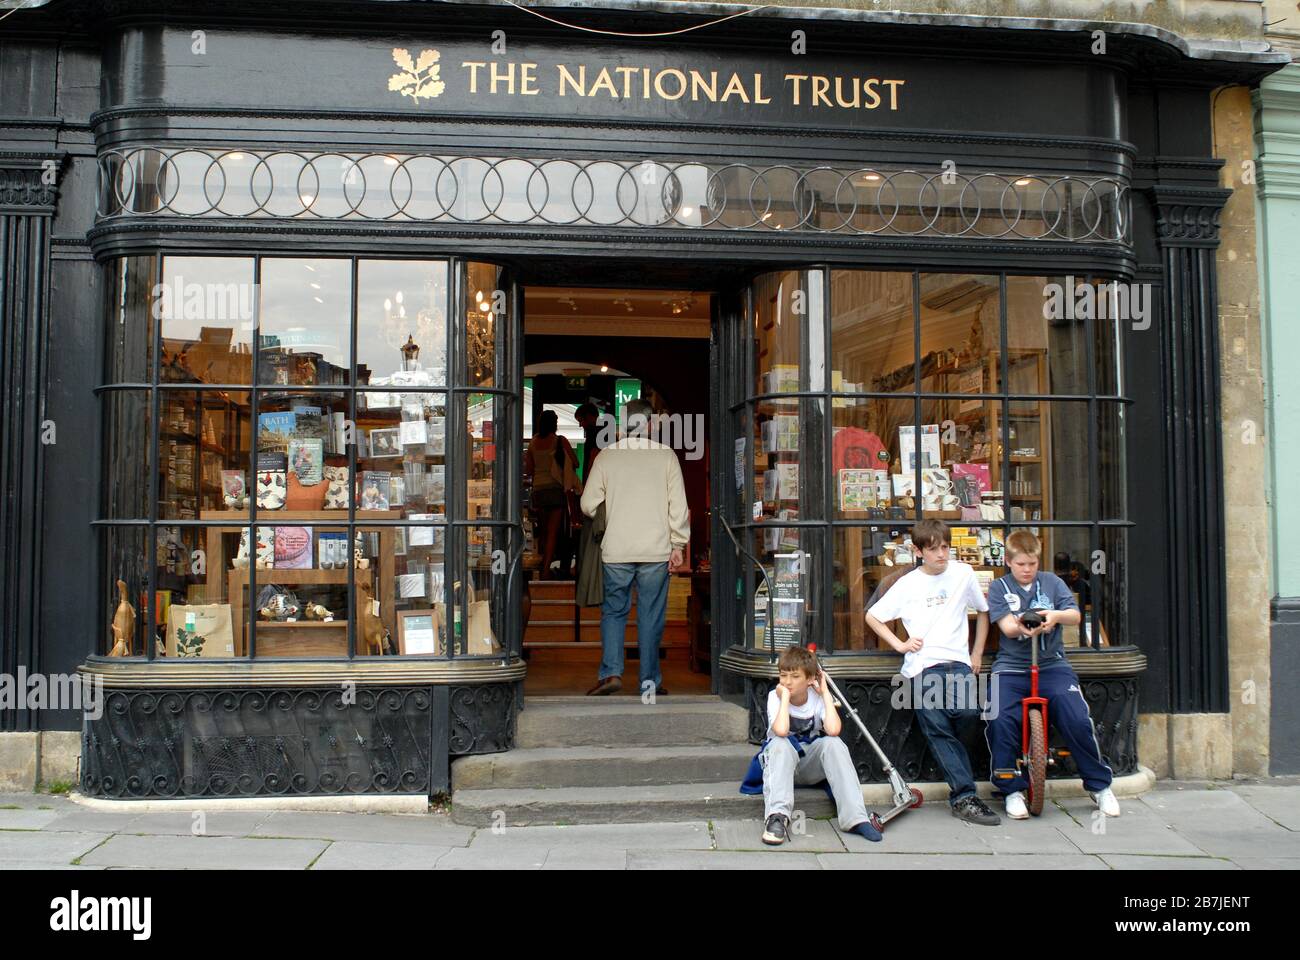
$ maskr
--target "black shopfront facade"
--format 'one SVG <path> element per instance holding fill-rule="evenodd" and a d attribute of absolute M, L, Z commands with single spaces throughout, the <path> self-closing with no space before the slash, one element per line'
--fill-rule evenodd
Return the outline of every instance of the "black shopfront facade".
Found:
<path fill-rule="evenodd" d="M 7 466 L 4 669 L 76 670 L 105 684 L 103 716 L 4 714 L 4 729 L 82 729 L 82 792 L 110 799 L 442 792 L 455 756 L 510 750 L 523 697 L 523 316 L 526 285 L 674 287 L 710 291 L 713 307 L 709 424 L 713 691 L 750 707 L 755 740 L 775 661 L 755 621 L 755 571 L 729 547 L 724 520 L 765 563 L 794 549 L 805 557 L 799 630 L 829 653 L 830 670 L 911 780 L 940 780 L 908 713 L 889 704 L 898 658 L 862 636 L 859 611 L 913 518 L 941 511 L 982 566 L 1012 528 L 1036 529 L 1089 608 L 1072 654 L 1108 761 L 1118 774 L 1137 772 L 1137 712 L 1225 712 L 1227 691 L 1215 263 L 1218 212 L 1227 198 L 1209 150 L 1209 91 L 1267 73 L 1265 64 L 1188 59 L 1174 38 L 1113 32 L 1101 57 L 1086 32 L 966 27 L 953 20 L 823 11 L 744 17 L 674 37 L 637 39 L 579 33 L 505 8 L 411 3 L 170 5 L 54 3 L 26 14 L 4 39 L 5 64 L 28 82 L 5 93 L 3 133 Z M 1117 282 L 1151 291 L 1150 324 L 1085 309 L 1047 316 L 1048 292 Z M 562 19 L 629 34 L 703 24 L 709 16 L 641 10 L 565 11 Z M 892 470 L 909 441 L 924 454 L 895 478 L 855 473 L 838 453 L 848 438 L 867 436 Z M 268 458 L 274 453 L 324 466 L 325 504 Z M 946 491 L 955 474 L 975 477 L 975 513 L 956 514 Z M 127 645 L 114 651 L 119 579 L 136 611 Z M 947 474 L 937 495 L 922 466 L 932 424 Z M 277 620 L 269 585 L 292 585 L 302 617 Z M 864 781 L 881 779 L 873 757 L 852 743 Z M 226 617 L 196 657 L 197 622 Z M 390 634 L 394 656 L 371 647 L 372 631 Z"/>

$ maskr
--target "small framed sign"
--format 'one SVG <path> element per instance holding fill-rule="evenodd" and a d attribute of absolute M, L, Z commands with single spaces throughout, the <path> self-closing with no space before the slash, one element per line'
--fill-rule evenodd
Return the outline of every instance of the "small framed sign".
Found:
<path fill-rule="evenodd" d="M 439 615 L 435 609 L 424 610 L 400 610 L 396 612 L 398 639 L 398 650 L 400 655 L 434 654 Z"/>

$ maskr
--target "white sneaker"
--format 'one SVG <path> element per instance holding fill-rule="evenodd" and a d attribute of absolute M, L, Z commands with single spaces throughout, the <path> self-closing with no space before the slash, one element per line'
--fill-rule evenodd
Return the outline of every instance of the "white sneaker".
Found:
<path fill-rule="evenodd" d="M 1030 815 L 1027 806 L 1024 792 L 1017 791 L 1007 795 L 1005 798 L 1005 807 L 1006 813 L 1009 818 L 1019 820 L 1028 819 Z"/>
<path fill-rule="evenodd" d="M 1120 804 L 1109 787 L 1089 794 L 1103 814 L 1109 817 L 1119 817 L 1121 813 Z"/>

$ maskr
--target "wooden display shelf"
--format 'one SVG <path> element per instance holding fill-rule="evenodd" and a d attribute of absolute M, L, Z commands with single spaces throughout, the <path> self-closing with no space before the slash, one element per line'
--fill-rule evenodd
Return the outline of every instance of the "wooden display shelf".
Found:
<path fill-rule="evenodd" d="M 206 528 L 209 597 L 221 596 L 223 571 L 228 581 L 226 594 L 235 610 L 247 611 L 248 568 L 233 569 L 226 555 L 223 534 L 237 534 L 251 523 L 251 514 L 235 510 L 204 510 L 200 515 L 202 520 L 227 522 Z M 274 568 L 255 570 L 258 584 L 347 585 L 348 567 L 335 569 L 298 569 Z M 380 535 L 379 557 L 373 559 L 370 568 L 356 571 L 356 584 L 366 583 L 369 576 L 374 597 L 382 597 L 383 585 L 394 583 L 393 527 L 377 528 Z M 347 511 L 301 511 L 279 510 L 259 513 L 256 525 L 271 527 L 309 521 L 315 526 L 332 526 L 328 520 L 346 527 Z M 289 652 L 273 654 L 259 648 L 259 655 L 298 656 L 333 656 L 346 654 L 346 638 L 341 652 L 335 643 L 329 650 L 301 649 L 301 636 L 321 637 L 326 633 L 319 628 L 335 625 L 315 622 L 318 626 L 297 633 L 290 631 L 277 635 L 293 648 Z M 241 655 L 247 655 L 247 617 L 241 612 L 237 617 L 236 640 Z M 375 511 L 357 511 L 357 518 L 380 519 L 402 519 L 402 510 Z M 381 617 L 392 636 L 396 636 L 396 623 L 392 603 L 381 604 Z M 251 545 L 250 552 L 255 559 L 256 547 Z M 352 552 L 350 548 L 347 555 L 350 563 Z"/>
<path fill-rule="evenodd" d="M 313 621 L 301 621 L 292 623 L 258 622 L 257 657 L 342 657 L 347 655 L 347 620 L 326 623 Z"/>
<path fill-rule="evenodd" d="M 268 621 L 259 621 L 257 627 L 259 634 L 267 630 L 301 630 L 324 629 L 341 629 L 346 630 L 347 620 L 337 620 L 333 621 L 308 621 L 302 620 L 290 622 Z"/>
<path fill-rule="evenodd" d="M 347 509 L 310 511 L 294 510 L 258 510 L 258 526 L 287 525 L 279 521 L 297 521 L 334 522 L 346 524 L 348 513 Z M 225 521 L 238 522 L 238 526 L 247 526 L 251 521 L 251 511 L 231 510 L 203 510 L 201 518 L 206 521 Z M 403 513 L 398 510 L 359 510 L 355 513 L 359 523 L 363 517 L 367 519 L 400 519 Z"/>

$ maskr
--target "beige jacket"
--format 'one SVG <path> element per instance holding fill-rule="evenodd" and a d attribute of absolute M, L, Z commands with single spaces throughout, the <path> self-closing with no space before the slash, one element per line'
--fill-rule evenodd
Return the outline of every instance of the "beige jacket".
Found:
<path fill-rule="evenodd" d="M 581 498 L 581 507 L 586 516 L 594 516 L 601 503 L 606 505 L 606 531 L 600 546 L 604 563 L 667 562 L 672 549 L 685 547 L 690 535 L 689 514 L 681 470 L 676 453 L 670 448 L 648 439 L 625 438 L 601 451 L 594 461 Z"/>

